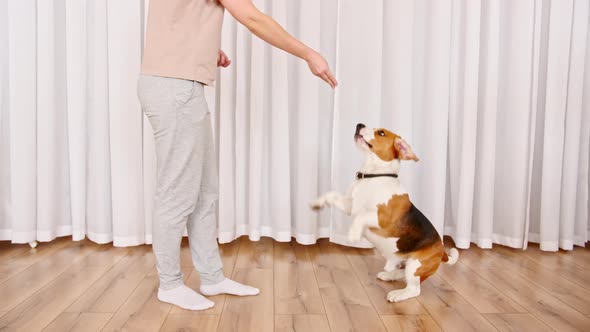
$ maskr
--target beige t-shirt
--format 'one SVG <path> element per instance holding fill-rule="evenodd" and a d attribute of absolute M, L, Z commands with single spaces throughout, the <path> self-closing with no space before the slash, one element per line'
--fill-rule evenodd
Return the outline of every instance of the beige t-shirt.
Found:
<path fill-rule="evenodd" d="M 218 51 L 220 47 L 224 7 L 216 0 L 150 0 L 146 34 L 146 39 L 141 70 L 141 74 L 185 79 L 197 81 L 207 85 L 212 85 L 216 76 Z"/>

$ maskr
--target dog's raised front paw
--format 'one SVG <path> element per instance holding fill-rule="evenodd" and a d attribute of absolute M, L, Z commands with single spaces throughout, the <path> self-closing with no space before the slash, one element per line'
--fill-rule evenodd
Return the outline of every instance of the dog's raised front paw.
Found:
<path fill-rule="evenodd" d="M 319 211 L 325 207 L 326 206 L 326 202 L 325 200 L 320 198 L 310 204 L 311 209 L 315 211 Z"/>

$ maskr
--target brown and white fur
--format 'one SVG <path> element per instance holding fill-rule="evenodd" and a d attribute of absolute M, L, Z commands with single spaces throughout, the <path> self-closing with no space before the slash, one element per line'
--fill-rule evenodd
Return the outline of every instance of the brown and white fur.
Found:
<path fill-rule="evenodd" d="M 458 260 L 458 251 L 452 247 L 450 256 L 446 254 L 441 238 L 432 224 L 410 201 L 408 193 L 397 178 L 385 176 L 381 177 L 365 178 L 356 181 L 347 195 L 334 192 L 325 193 L 312 204 L 312 208 L 318 210 L 327 206 L 333 206 L 352 216 L 353 220 L 348 235 L 348 240 L 352 243 L 359 242 L 363 235 L 386 259 L 384 270 L 378 274 L 377 278 L 387 281 L 405 279 L 407 285 L 405 289 L 394 290 L 388 293 L 387 300 L 391 302 L 397 302 L 420 295 L 420 284 L 437 270 L 442 261 L 452 265 Z M 360 172 L 366 174 L 399 174 L 401 160 L 419 160 L 411 148 L 401 137 L 385 129 L 370 129 L 359 123 L 355 133 L 355 142 L 364 153 L 366 158 Z"/>

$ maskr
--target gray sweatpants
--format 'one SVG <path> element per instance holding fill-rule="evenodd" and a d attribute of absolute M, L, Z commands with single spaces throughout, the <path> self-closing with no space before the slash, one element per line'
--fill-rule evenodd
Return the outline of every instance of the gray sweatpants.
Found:
<path fill-rule="evenodd" d="M 153 249 L 156 259 L 161 289 L 166 290 L 180 286 L 183 282 L 180 267 L 180 243 L 186 226 L 188 234 L 193 263 L 200 275 L 202 284 L 213 284 L 222 281 L 224 277 L 216 237 L 216 228 L 215 211 L 218 194 L 217 168 L 210 116 L 204 94 L 204 88 L 201 83 L 187 80 L 141 75 L 138 82 L 138 94 L 143 111 L 147 115 L 154 132 L 157 161 L 157 185 L 153 216 Z"/>

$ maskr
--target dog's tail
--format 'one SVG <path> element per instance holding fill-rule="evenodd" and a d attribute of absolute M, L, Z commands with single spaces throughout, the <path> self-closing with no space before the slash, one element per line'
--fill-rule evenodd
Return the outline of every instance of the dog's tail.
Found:
<path fill-rule="evenodd" d="M 450 253 L 448 256 L 446 252 L 443 253 L 442 261 L 450 265 L 451 265 L 455 264 L 458 260 L 459 256 L 459 253 L 457 249 L 456 248 L 452 248 L 450 249 Z"/>

